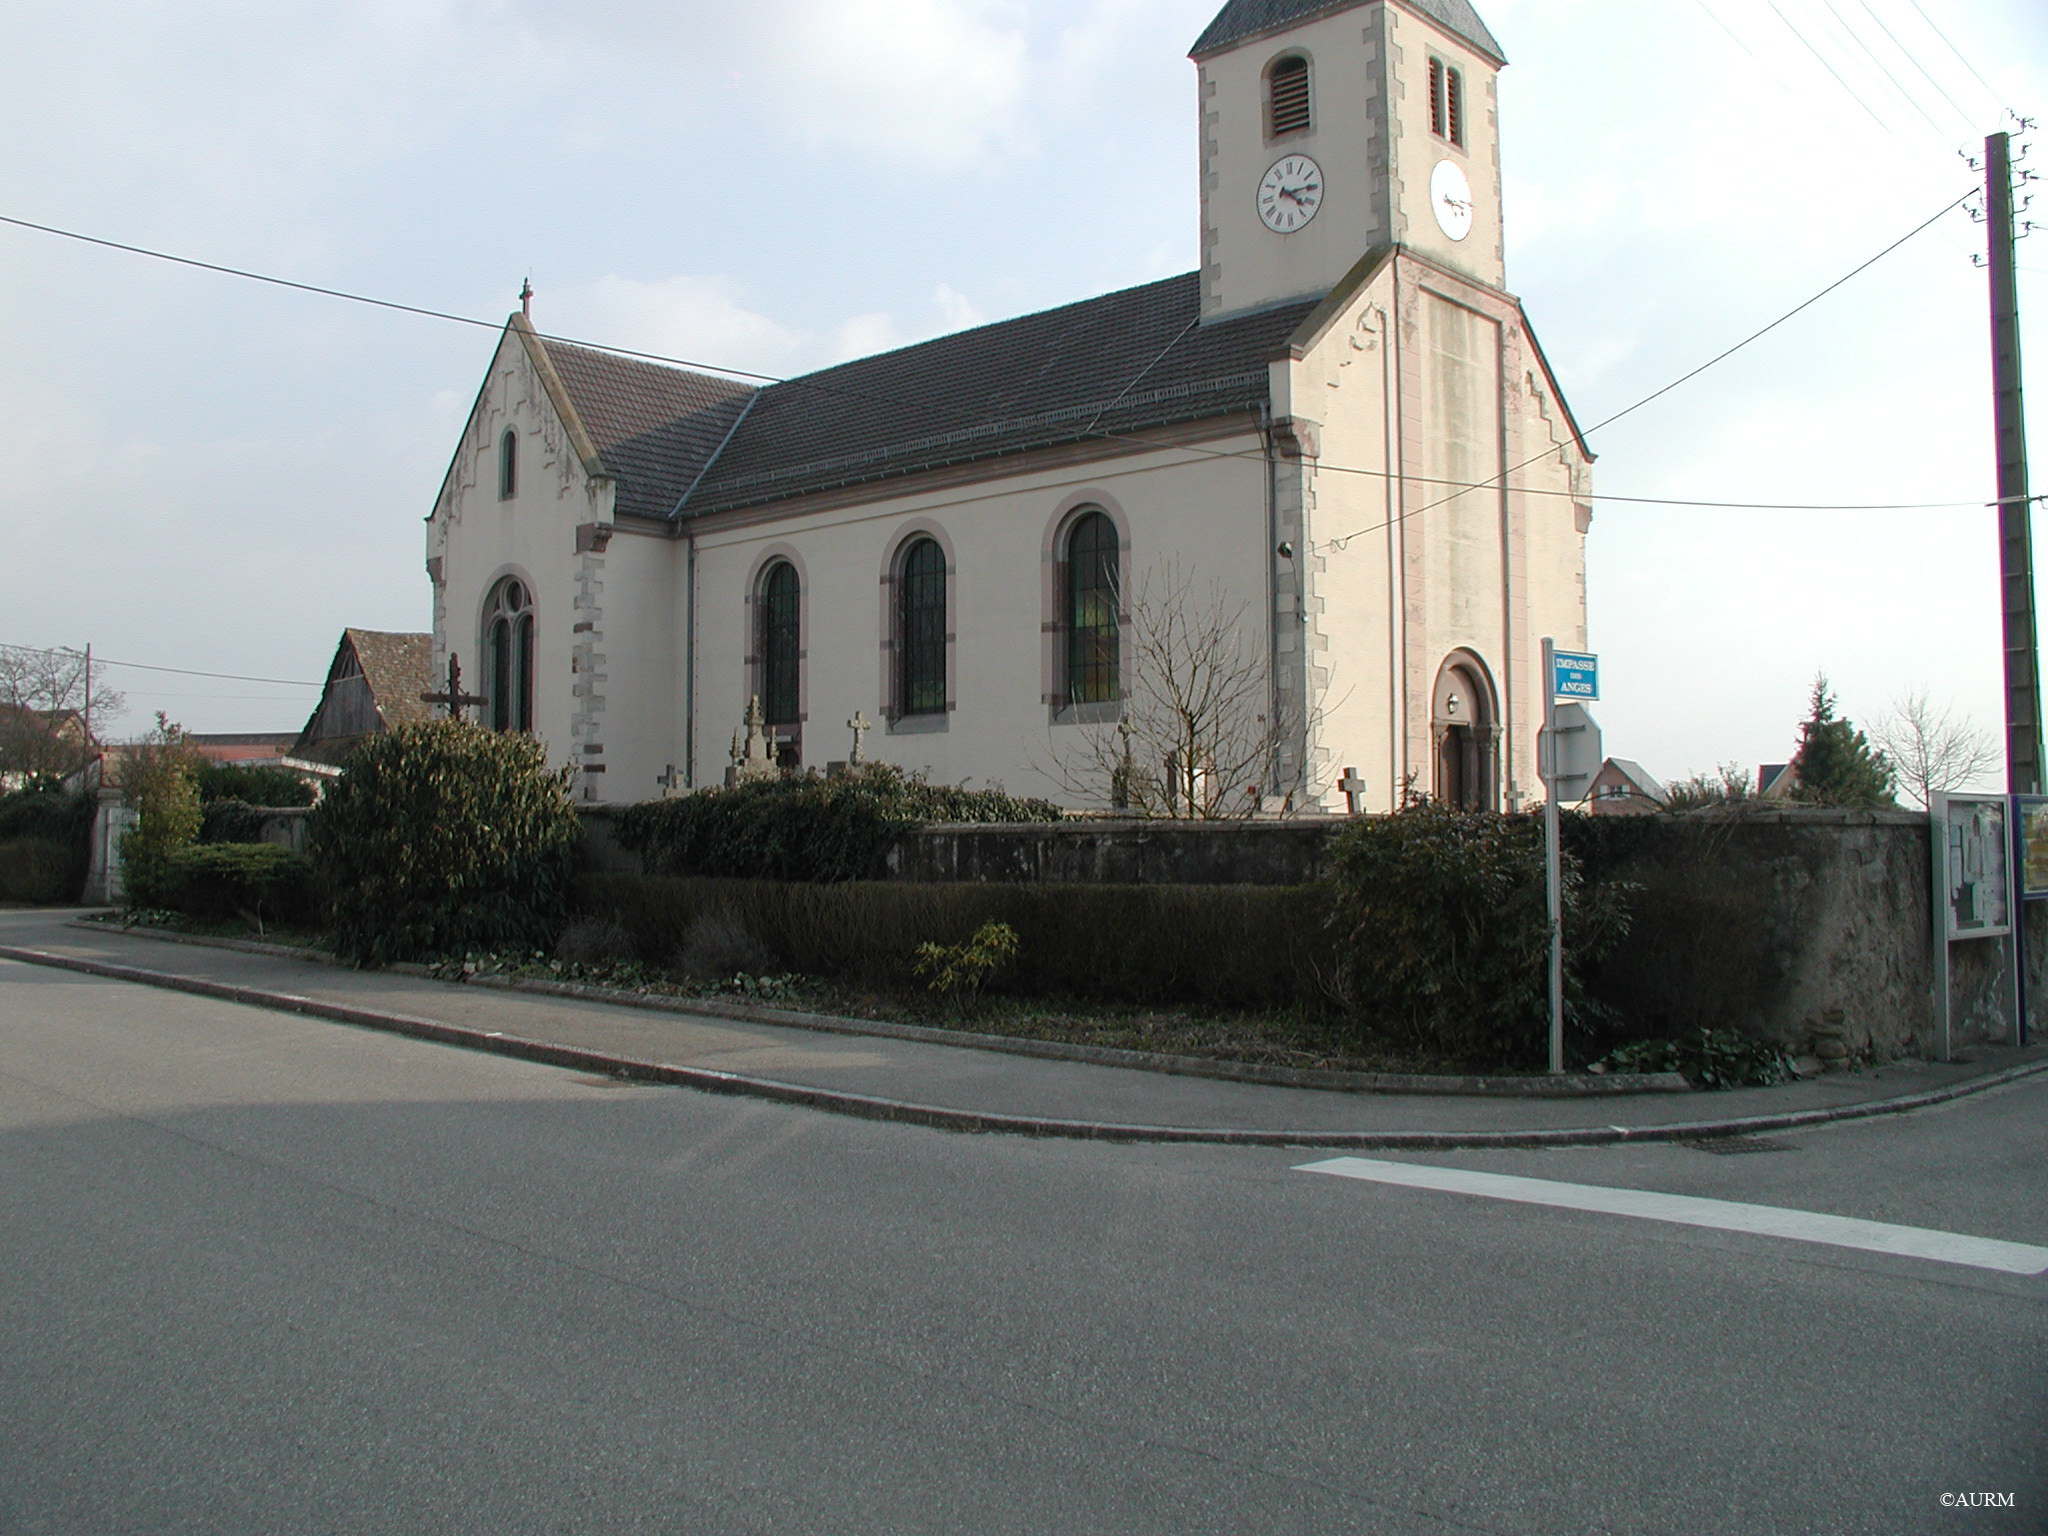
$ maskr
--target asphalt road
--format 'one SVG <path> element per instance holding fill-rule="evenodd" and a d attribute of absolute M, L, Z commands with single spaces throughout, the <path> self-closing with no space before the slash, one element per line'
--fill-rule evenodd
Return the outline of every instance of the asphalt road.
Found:
<path fill-rule="evenodd" d="M 0 962 L 0 1536 L 31 1533 L 1112 1532 L 1887 1533 L 2048 1531 L 2048 1278 L 1296 1171 L 1322 1154 L 964 1137 L 664 1089 L 626 1088 L 518 1061 Z M 2048 1084 L 2036 1079 L 1919 1115 L 1801 1133 L 1746 1155 L 1663 1147 L 1434 1155 L 1405 1162 L 1781 1206 L 2048 1246 Z M 1952 1493 L 2010 1494 L 2013 1509 L 1943 1508 Z"/>

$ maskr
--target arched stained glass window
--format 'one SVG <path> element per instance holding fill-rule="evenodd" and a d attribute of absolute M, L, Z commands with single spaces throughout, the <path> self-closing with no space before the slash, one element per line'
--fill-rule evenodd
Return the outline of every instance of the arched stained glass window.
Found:
<path fill-rule="evenodd" d="M 800 580 L 794 566 L 785 560 L 774 563 L 763 578 L 758 598 L 759 622 L 760 689 L 767 723 L 778 726 L 797 723 L 800 717 Z"/>
<path fill-rule="evenodd" d="M 501 437 L 499 448 L 499 496 L 501 500 L 513 498 L 517 491 L 518 441 L 516 430 L 508 428 Z"/>
<path fill-rule="evenodd" d="M 899 708 L 903 715 L 941 714 L 946 710 L 946 638 L 947 628 L 945 555 L 936 539 L 919 538 L 903 553 L 898 580 Z"/>
<path fill-rule="evenodd" d="M 1119 541 L 1112 519 L 1098 510 L 1079 517 L 1068 533 L 1064 557 L 1066 595 L 1067 691 L 1070 704 L 1115 702 L 1120 698 Z"/>
<path fill-rule="evenodd" d="M 484 636 L 488 673 L 488 718 L 493 730 L 531 732 L 534 719 L 533 694 L 535 638 L 535 618 L 528 589 L 518 578 L 507 578 L 497 584 L 486 607 Z"/>

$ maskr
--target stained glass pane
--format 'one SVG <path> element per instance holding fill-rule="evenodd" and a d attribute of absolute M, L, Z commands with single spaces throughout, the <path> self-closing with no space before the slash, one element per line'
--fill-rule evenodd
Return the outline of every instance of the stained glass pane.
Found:
<path fill-rule="evenodd" d="M 942 713 L 946 707 L 946 576 L 943 552 L 935 540 L 921 539 L 905 555 L 899 580 L 900 637 L 900 708 L 905 715 Z"/>
<path fill-rule="evenodd" d="M 763 586 L 760 603 L 762 684 L 763 707 L 769 724 L 795 724 L 800 715 L 800 582 L 794 567 L 784 561 L 773 568 Z"/>
<path fill-rule="evenodd" d="M 1073 528 L 1068 538 L 1066 572 L 1069 609 L 1067 617 L 1068 695 L 1071 703 L 1110 703 L 1120 699 L 1120 640 L 1117 584 L 1119 546 L 1114 526 L 1106 515 L 1098 512 L 1085 515 Z"/>

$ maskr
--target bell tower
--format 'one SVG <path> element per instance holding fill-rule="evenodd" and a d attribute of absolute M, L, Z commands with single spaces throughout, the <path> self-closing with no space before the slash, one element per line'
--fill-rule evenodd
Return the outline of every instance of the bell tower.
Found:
<path fill-rule="evenodd" d="M 1190 55 L 1199 67 L 1203 319 L 1209 320 L 1329 293 L 1369 251 L 1399 244 L 1494 290 L 1504 288 L 1496 75 L 1506 60 L 1468 0 L 1229 0 Z"/>

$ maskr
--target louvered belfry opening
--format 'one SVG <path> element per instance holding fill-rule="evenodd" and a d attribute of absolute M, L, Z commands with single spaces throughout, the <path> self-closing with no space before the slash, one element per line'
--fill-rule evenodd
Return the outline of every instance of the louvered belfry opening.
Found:
<path fill-rule="evenodd" d="M 1462 76 L 1460 71 L 1447 65 L 1441 59 L 1431 58 L 1429 66 L 1430 105 L 1432 132 L 1462 148 L 1465 142 L 1463 119 Z"/>
<path fill-rule="evenodd" d="M 1299 56 L 1289 56 L 1276 62 L 1269 71 L 1269 127 L 1271 138 L 1308 131 L 1312 125 L 1309 61 Z"/>

